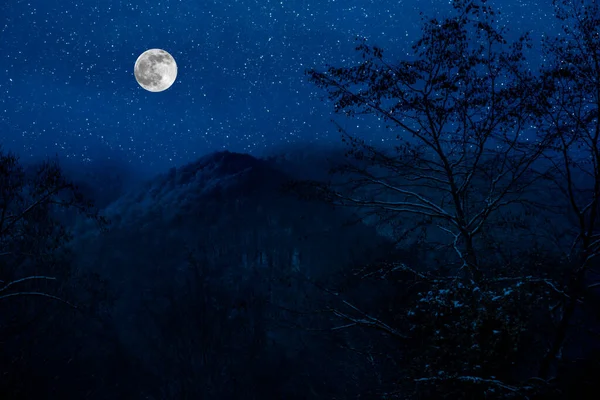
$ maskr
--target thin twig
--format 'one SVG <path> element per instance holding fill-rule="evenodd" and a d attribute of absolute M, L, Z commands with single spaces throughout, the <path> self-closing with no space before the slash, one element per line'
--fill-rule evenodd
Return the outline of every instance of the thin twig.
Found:
<path fill-rule="evenodd" d="M 64 303 L 76 309 L 78 308 L 78 307 L 71 303 L 59 297 L 45 293 L 41 292 L 15 292 L 17 293 L 12 293 L 0 296 L 0 300 L 2 300 L 6 298 L 20 296 L 40 296 L 50 298 Z"/>

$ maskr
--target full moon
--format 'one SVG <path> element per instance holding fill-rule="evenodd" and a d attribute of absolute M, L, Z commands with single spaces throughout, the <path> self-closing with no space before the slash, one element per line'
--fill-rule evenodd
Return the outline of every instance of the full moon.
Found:
<path fill-rule="evenodd" d="M 177 65 L 173 57 L 168 52 L 161 49 L 149 49 L 141 54 L 136 60 L 134 68 L 134 75 L 139 85 L 143 88 L 151 92 L 160 92 L 166 90 L 175 82 L 177 75 Z"/>

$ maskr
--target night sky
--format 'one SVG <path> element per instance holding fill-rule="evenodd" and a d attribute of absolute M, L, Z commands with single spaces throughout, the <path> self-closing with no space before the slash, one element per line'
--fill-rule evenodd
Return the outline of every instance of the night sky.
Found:
<path fill-rule="evenodd" d="M 187 163 L 206 153 L 224 149 L 260 155 L 274 147 L 305 142 L 328 143 L 339 141 L 339 134 L 330 121 L 332 106 L 319 99 L 326 93 L 307 81 L 304 70 L 311 67 L 324 69 L 325 65 L 348 66 L 358 59 L 354 38 L 359 35 L 382 47 L 390 60 L 409 57 L 411 44 L 419 38 L 421 24 L 419 12 L 443 18 L 451 8 L 447 0 L 126 0 L 1 0 L 0 7 L 0 144 L 25 158 L 56 155 L 82 160 L 118 155 L 134 164 L 158 170 Z M 535 42 L 542 33 L 556 34 L 557 20 L 553 17 L 551 0 L 496 0 L 487 2 L 501 12 L 498 21 L 511 29 L 509 40 L 525 30 L 531 30 Z M 150 48 L 161 48 L 172 54 L 178 65 L 177 81 L 165 92 L 149 93 L 138 85 L 133 74 L 134 63 L 141 53 Z M 376 126 L 376 120 L 362 122 L 338 116 L 338 120 L 352 133 L 372 141 L 383 142 L 396 136 Z"/>

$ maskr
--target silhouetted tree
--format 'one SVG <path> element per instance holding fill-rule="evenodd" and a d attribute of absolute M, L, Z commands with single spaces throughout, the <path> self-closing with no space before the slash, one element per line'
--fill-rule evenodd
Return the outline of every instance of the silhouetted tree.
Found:
<path fill-rule="evenodd" d="M 348 162 L 335 170 L 348 176 L 342 184 L 313 184 L 327 200 L 339 205 L 351 207 L 385 221 L 402 218 L 400 224 L 409 232 L 411 223 L 426 230 L 425 239 L 434 240 L 435 230 L 447 234 L 446 239 L 437 239 L 436 251 L 451 249 L 457 262 L 448 258 L 435 272 L 397 262 L 380 265 L 364 275 L 407 280 L 406 273 L 420 291 L 413 296 L 410 306 L 396 303 L 392 312 L 369 312 L 343 299 L 346 310 L 338 308 L 330 310 L 350 326 L 377 328 L 404 345 L 407 356 L 413 363 L 402 371 L 422 398 L 494 398 L 525 395 L 538 389 L 516 374 L 515 364 L 519 361 L 530 319 L 555 296 L 566 296 L 555 282 L 544 276 L 533 276 L 527 263 L 509 267 L 507 262 L 494 260 L 498 250 L 511 244 L 509 237 L 521 229 L 528 230 L 527 222 L 507 223 L 509 214 L 532 215 L 542 211 L 531 192 L 544 175 L 537 172 L 540 160 L 556 137 L 551 134 L 536 136 L 529 129 L 541 123 L 537 105 L 540 82 L 525 66 L 524 47 L 530 47 L 528 34 L 523 35 L 509 47 L 504 37 L 505 30 L 496 28 L 494 11 L 482 1 L 454 0 L 455 16 L 441 20 L 433 19 L 426 21 L 421 39 L 412 47 L 416 59 L 392 64 L 384 58 L 382 49 L 362 41 L 357 47 L 365 60 L 354 66 L 343 68 L 329 67 L 326 72 L 306 71 L 313 83 L 327 90 L 337 112 L 352 117 L 372 114 L 388 122 L 387 128 L 398 131 L 392 150 L 374 146 L 340 129 L 350 147 Z M 405 399 L 407 385 L 396 395 Z"/>
<path fill-rule="evenodd" d="M 478 281 L 482 278 L 474 242 L 494 212 L 511 204 L 524 202 L 523 191 L 536 177 L 530 174 L 532 164 L 540 157 L 547 143 L 528 143 L 520 140 L 529 125 L 535 122 L 532 114 L 534 78 L 519 67 L 524 59 L 522 49 L 528 38 L 523 35 L 508 53 L 502 48 L 506 43 L 500 32 L 493 28 L 493 11 L 472 1 L 454 1 L 454 6 L 461 15 L 441 21 L 430 20 L 424 30 L 424 36 L 412 47 L 420 59 L 391 65 L 384 60 L 382 49 L 362 42 L 357 48 L 366 60 L 358 66 L 347 68 L 331 68 L 325 73 L 309 70 L 311 80 L 321 87 L 327 88 L 337 111 L 352 116 L 363 114 L 378 114 L 401 132 L 397 137 L 396 153 L 390 154 L 349 135 L 343 136 L 351 145 L 350 155 L 363 163 L 346 164 L 343 171 L 353 173 L 352 194 L 359 188 L 365 193 L 358 197 L 341 190 L 327 191 L 334 201 L 343 204 L 375 209 L 383 214 L 413 214 L 426 217 L 450 235 L 463 267 Z M 383 193 L 389 196 L 372 196 L 371 193 Z"/>
<path fill-rule="evenodd" d="M 94 211 L 93 204 L 82 196 L 74 185 L 65 178 L 57 161 L 44 161 L 27 174 L 17 156 L 10 153 L 4 153 L 0 148 L 0 261 L 3 286 L 0 289 L 0 300 L 16 296 L 41 296 L 61 300 L 52 294 L 43 291 L 35 290 L 34 282 L 57 280 L 56 274 L 62 274 L 66 272 L 60 264 L 65 245 L 71 238 L 68 229 L 58 221 L 62 210 L 76 210 L 95 220 L 102 226 L 106 226 L 106 221 Z"/>
<path fill-rule="evenodd" d="M 564 34 L 556 38 L 543 38 L 543 53 L 545 64 L 542 68 L 541 83 L 537 103 L 544 122 L 540 127 L 540 136 L 553 138 L 551 148 L 543 155 L 552 165 L 551 172 L 545 176 L 555 184 L 558 197 L 564 199 L 560 212 L 569 216 L 570 225 L 566 231 L 560 232 L 565 244 L 565 254 L 570 266 L 568 279 L 565 285 L 565 294 L 558 309 L 558 329 L 540 369 L 540 378 L 550 378 L 557 356 L 563 351 L 577 308 L 589 301 L 594 292 L 599 287 L 598 278 L 600 271 L 598 260 L 600 253 L 600 76 L 600 8 L 597 2 L 589 2 L 581 0 L 554 0 L 556 15 L 562 23 Z"/>
<path fill-rule="evenodd" d="M 0 309 L 0 337 L 5 347 L 2 352 L 3 363 L 1 384 L 4 398 L 18 398 L 18 390 L 35 390 L 28 381 L 12 377 L 31 367 L 15 360 L 39 356 L 32 353 L 32 346 L 50 338 L 35 333 L 37 327 L 51 325 L 55 314 L 49 312 L 48 304 L 57 300 L 75 307 L 68 295 L 73 295 L 72 264 L 67 246 L 73 237 L 68 228 L 62 222 L 65 212 L 76 211 L 97 222 L 102 229 L 106 226 L 106 221 L 96 212 L 91 203 L 82 196 L 74 185 L 65 178 L 59 165 L 54 161 L 44 162 L 31 169 L 24 169 L 16 155 L 0 151 Z M 82 283 L 89 284 L 89 280 L 83 278 Z M 34 365 L 33 370 L 41 368 L 41 365 Z M 5 385 L 18 385 L 9 389 Z M 8 383 L 13 378 L 17 380 Z"/>

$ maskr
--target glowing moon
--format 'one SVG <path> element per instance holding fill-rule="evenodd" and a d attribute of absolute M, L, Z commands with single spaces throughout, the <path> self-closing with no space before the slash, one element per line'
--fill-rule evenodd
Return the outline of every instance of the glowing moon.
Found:
<path fill-rule="evenodd" d="M 151 92 L 160 92 L 166 90 L 175 82 L 177 75 L 177 65 L 173 57 L 167 52 L 161 49 L 149 49 L 140 55 L 137 59 L 134 68 L 134 75 L 139 85 L 143 88 Z"/>

